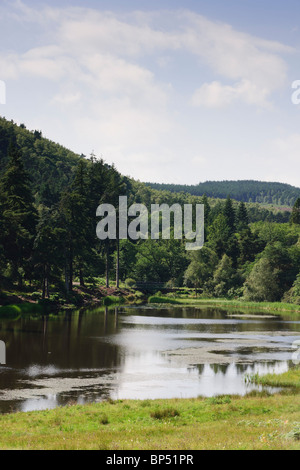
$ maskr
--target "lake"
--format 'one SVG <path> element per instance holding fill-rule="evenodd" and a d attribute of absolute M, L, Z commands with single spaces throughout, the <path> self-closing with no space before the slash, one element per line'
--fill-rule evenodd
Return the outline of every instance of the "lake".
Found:
<path fill-rule="evenodd" d="M 0 412 L 23 411 L 52 408 L 70 403 L 84 403 L 100 401 L 107 399 L 127 399 L 184 398 L 225 394 L 244 394 L 258 387 L 248 382 L 247 377 L 255 373 L 264 374 L 270 372 L 282 373 L 295 365 L 292 356 L 295 349 L 294 342 L 300 339 L 300 317 L 282 317 L 278 315 L 263 315 L 259 311 L 243 317 L 237 310 L 201 307 L 170 307 L 162 308 L 128 306 L 82 313 L 77 312 L 48 317 L 22 317 L 18 319 L 0 319 L 0 339 L 6 344 L 6 366 L 0 366 Z"/>

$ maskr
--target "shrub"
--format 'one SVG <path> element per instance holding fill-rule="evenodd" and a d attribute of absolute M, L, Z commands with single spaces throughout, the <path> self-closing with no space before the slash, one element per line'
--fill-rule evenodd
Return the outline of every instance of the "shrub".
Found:
<path fill-rule="evenodd" d="M 124 301 L 125 300 L 121 297 L 113 296 L 107 296 L 103 298 L 103 303 L 106 307 L 107 306 L 115 304 L 123 303 Z"/>
<path fill-rule="evenodd" d="M 225 395 L 226 396 L 217 396 L 209 398 L 209 403 L 215 405 L 230 404 L 231 402 L 231 398 L 229 396 Z"/>
<path fill-rule="evenodd" d="M 153 295 L 155 296 L 150 296 L 148 299 L 148 303 L 161 303 L 174 304 L 178 304 L 178 301 L 174 299 L 166 297 L 162 297 L 157 295 Z"/>
<path fill-rule="evenodd" d="M 125 280 L 125 286 L 128 288 L 133 288 L 136 284 L 136 283 L 135 279 L 131 278 L 129 278 Z"/>
<path fill-rule="evenodd" d="M 104 425 L 105 425 L 109 424 L 109 420 L 107 415 L 104 413 L 100 415 L 100 423 Z"/>
<path fill-rule="evenodd" d="M 0 318 L 14 318 L 21 314 L 21 310 L 20 306 L 16 305 L 9 305 L 1 307 L 0 308 Z"/>
<path fill-rule="evenodd" d="M 159 420 L 163 419 L 167 419 L 174 418 L 180 416 L 180 415 L 179 411 L 174 408 L 165 408 L 167 409 L 160 410 L 158 409 L 153 412 L 151 412 L 150 416 L 155 419 L 159 419 Z"/>
<path fill-rule="evenodd" d="M 33 292 L 31 295 L 31 299 L 34 300 L 38 300 L 42 298 L 42 294 L 39 292 Z"/>

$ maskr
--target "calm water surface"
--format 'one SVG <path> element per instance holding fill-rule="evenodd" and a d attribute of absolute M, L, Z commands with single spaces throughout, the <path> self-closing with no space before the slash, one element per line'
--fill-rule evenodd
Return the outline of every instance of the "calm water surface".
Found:
<path fill-rule="evenodd" d="M 253 315 L 241 318 L 236 312 L 209 308 L 166 308 L 162 309 L 121 307 L 97 312 L 67 314 L 56 318 L 22 318 L 14 320 L 0 320 L 0 339 L 6 343 L 6 366 L 0 366 L 0 412 L 51 408 L 72 402 L 85 403 L 110 398 L 114 399 L 131 398 L 135 399 L 210 396 L 233 393 L 243 395 L 255 387 L 246 382 L 247 375 L 255 373 L 283 372 L 294 366 L 292 359 L 294 341 L 300 340 L 300 321 L 274 316 Z"/>

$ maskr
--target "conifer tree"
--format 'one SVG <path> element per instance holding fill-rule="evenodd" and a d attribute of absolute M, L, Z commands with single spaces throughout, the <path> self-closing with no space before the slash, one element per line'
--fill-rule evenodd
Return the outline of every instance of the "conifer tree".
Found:
<path fill-rule="evenodd" d="M 235 229 L 235 212 L 233 206 L 232 200 L 231 200 L 230 196 L 227 196 L 227 198 L 225 202 L 224 210 L 223 212 L 226 219 L 226 222 L 229 229 L 231 233 L 234 233 Z"/>
<path fill-rule="evenodd" d="M 29 177 L 24 168 L 21 152 L 16 145 L 10 143 L 8 154 L 8 163 L 0 182 L 1 214 L 1 219 L 3 231 L 0 235 L 6 258 L 11 265 L 13 280 L 18 280 L 18 284 L 22 284 L 22 278 L 24 273 L 28 272 L 28 264 L 31 257 L 38 218 L 37 212 L 34 206 L 34 200 L 31 189 Z"/>
<path fill-rule="evenodd" d="M 293 224 L 300 224 L 300 198 L 297 198 L 297 199 L 293 207 L 290 219 L 290 223 Z"/>
<path fill-rule="evenodd" d="M 240 231 L 247 228 L 249 223 L 249 219 L 247 209 L 245 203 L 242 201 L 241 201 L 238 206 L 238 208 L 236 214 L 236 227 L 238 231 Z"/>

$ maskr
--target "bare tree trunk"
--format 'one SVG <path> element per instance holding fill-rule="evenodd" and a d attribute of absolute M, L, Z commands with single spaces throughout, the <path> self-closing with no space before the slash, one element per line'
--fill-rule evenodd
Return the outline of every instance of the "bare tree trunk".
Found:
<path fill-rule="evenodd" d="M 50 266 L 46 265 L 46 295 L 49 300 L 49 267 Z"/>
<path fill-rule="evenodd" d="M 67 259 L 66 246 L 64 250 L 65 264 L 65 285 L 66 291 L 68 294 L 69 290 L 69 284 L 68 267 L 68 261 Z"/>
<path fill-rule="evenodd" d="M 109 286 L 109 245 L 107 242 L 106 249 L 106 288 L 110 287 Z"/>
<path fill-rule="evenodd" d="M 70 245 L 69 269 L 69 291 L 72 292 L 73 288 L 73 251 L 72 242 Z"/>
<path fill-rule="evenodd" d="M 42 292 L 42 299 L 45 299 L 46 283 L 46 268 L 44 264 L 43 266 L 43 275 Z"/>
<path fill-rule="evenodd" d="M 83 270 L 80 268 L 79 272 L 80 286 L 83 287 L 85 286 L 83 274 Z"/>
<path fill-rule="evenodd" d="M 120 247 L 119 240 L 118 237 L 116 242 L 117 244 L 117 251 L 116 268 L 116 287 L 119 288 L 119 276 L 120 258 Z"/>

